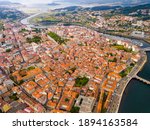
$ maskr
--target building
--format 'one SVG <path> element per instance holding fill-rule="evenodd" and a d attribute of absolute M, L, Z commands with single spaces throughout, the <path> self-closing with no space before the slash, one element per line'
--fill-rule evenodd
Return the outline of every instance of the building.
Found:
<path fill-rule="evenodd" d="M 3 83 L 3 85 L 9 89 L 10 89 L 14 86 L 14 82 L 11 80 L 5 80 Z"/>
<path fill-rule="evenodd" d="M 136 37 L 143 38 L 145 37 L 145 33 L 140 31 L 133 31 L 131 35 L 132 36 Z"/>
<path fill-rule="evenodd" d="M 93 110 L 96 99 L 93 97 L 88 97 L 82 96 L 80 95 L 77 100 L 75 104 L 75 106 L 80 107 L 80 108 L 79 112 L 82 113 L 91 113 Z"/>
<path fill-rule="evenodd" d="M 122 77 L 118 74 L 114 72 L 110 72 L 107 77 L 108 77 L 108 79 L 117 81 L 118 83 L 120 81 Z"/>
<path fill-rule="evenodd" d="M 1 86 L 0 84 L 0 95 L 8 91 L 7 87 Z"/>

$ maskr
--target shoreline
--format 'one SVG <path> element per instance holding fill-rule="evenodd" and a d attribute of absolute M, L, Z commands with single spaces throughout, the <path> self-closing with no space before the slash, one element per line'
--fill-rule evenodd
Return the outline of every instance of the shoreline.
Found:
<path fill-rule="evenodd" d="M 126 84 L 126 85 L 123 90 L 121 94 L 121 98 L 120 98 L 118 107 L 116 111 L 118 114 L 121 103 L 125 90 L 127 87 L 129 83 L 134 77 L 132 77 Z M 147 55 L 145 53 L 144 58 L 144 59 L 142 63 L 140 64 L 142 65 L 137 65 L 140 67 L 138 71 L 137 70 L 136 75 L 140 72 L 146 63 L 147 61 Z M 141 58 L 142 58 L 142 57 L 141 56 Z"/>
<path fill-rule="evenodd" d="M 19 21 L 23 24 L 34 28 L 46 28 L 50 26 L 53 26 L 51 25 L 38 25 L 38 27 L 35 23 L 31 23 L 30 20 L 32 18 L 47 12 L 48 11 L 42 11 L 44 12 L 37 13 L 29 16 Z M 107 31 L 101 31 L 95 28 L 95 29 L 92 27 L 90 27 L 84 26 L 90 29 L 94 30 L 100 33 L 106 34 L 114 36 L 122 37 L 123 38 L 127 38 L 133 40 L 141 40 L 146 42 L 150 44 L 150 41 L 148 41 L 143 38 L 137 37 L 126 35 L 124 35 L 114 34 L 106 30 Z M 77 25 L 73 23 L 70 23 L 70 25 L 73 25 L 80 26 L 82 25 Z M 61 23 L 64 24 L 66 23 Z"/>
<path fill-rule="evenodd" d="M 113 34 L 108 32 L 106 32 L 106 34 L 114 36 L 116 36 L 129 39 L 134 40 L 138 40 L 146 42 L 149 44 L 150 44 L 150 41 L 148 41 L 143 38 L 137 37 L 126 35 Z"/>
<path fill-rule="evenodd" d="M 102 31 L 98 29 L 91 27 L 83 26 L 85 27 L 96 31 L 100 33 L 103 33 L 104 34 L 118 37 L 125 38 L 132 40 L 138 40 L 146 42 L 149 44 L 150 44 L 150 41 L 149 41 L 144 38 L 136 37 L 128 35 L 124 35 L 114 34 L 106 30 L 107 31 Z M 27 17 L 26 18 L 21 20 L 20 22 L 23 24 L 32 28 L 42 28 L 40 29 L 45 28 L 47 28 L 53 25 L 36 25 L 35 23 L 31 23 L 30 19 L 36 16 L 40 15 L 44 13 L 46 13 L 46 11 L 45 11 L 35 14 L 32 15 Z M 70 23 L 70 25 L 81 26 L 83 25 L 78 25 L 77 23 L 77 25 L 73 23 Z M 61 23 L 64 24 L 66 23 Z"/>
<path fill-rule="evenodd" d="M 142 56 L 138 63 L 136 65 L 132 70 L 128 76 L 126 77 L 125 78 L 120 84 L 119 87 L 122 85 L 123 87 L 118 91 L 122 91 L 120 93 L 118 92 L 117 94 L 117 92 L 113 95 L 112 100 L 112 101 L 115 100 L 115 102 L 111 102 L 111 104 L 107 112 L 110 113 L 118 113 L 119 111 L 119 110 L 121 103 L 125 90 L 127 87 L 129 83 L 134 77 L 134 76 L 138 74 L 144 66 L 147 61 L 147 56 L 144 51 L 142 55 L 141 53 Z"/>

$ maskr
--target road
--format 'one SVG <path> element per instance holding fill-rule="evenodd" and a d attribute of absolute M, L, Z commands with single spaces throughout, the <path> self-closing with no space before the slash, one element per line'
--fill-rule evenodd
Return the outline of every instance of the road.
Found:
<path fill-rule="evenodd" d="M 117 113 L 119 110 L 120 105 L 122 97 L 126 87 L 127 87 L 128 84 L 131 80 L 133 78 L 137 75 L 140 70 L 141 72 L 141 70 L 147 61 L 147 56 L 145 52 L 143 51 L 139 52 L 141 53 L 141 58 L 132 70 L 128 76 L 122 79 L 119 85 L 116 89 L 113 96 L 112 97 L 110 105 L 107 112 L 112 113 Z"/>

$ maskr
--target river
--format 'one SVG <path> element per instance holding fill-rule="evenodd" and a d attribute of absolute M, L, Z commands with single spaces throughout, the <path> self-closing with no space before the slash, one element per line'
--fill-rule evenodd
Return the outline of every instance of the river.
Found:
<path fill-rule="evenodd" d="M 119 113 L 142 113 L 150 112 L 150 85 L 144 84 L 144 83 L 139 81 L 135 79 L 132 79 L 127 86 L 124 92 L 121 102 L 119 110 Z M 147 56 L 148 60 L 144 67 L 138 74 L 141 77 L 145 79 L 150 80 L 150 52 L 147 52 Z M 103 34 L 103 35 L 120 40 L 120 39 L 124 39 L 127 40 L 132 41 L 132 43 L 143 47 L 140 48 L 150 47 L 150 44 L 144 41 L 140 40 L 125 38 L 117 36 L 107 35 L 108 34 Z M 36 14 L 34 15 L 29 17 L 21 21 L 21 23 L 34 28 L 46 28 L 49 26 L 39 26 L 31 25 L 28 20 L 33 17 L 40 14 Z"/>
<path fill-rule="evenodd" d="M 139 81 L 135 79 L 132 79 L 129 83 L 124 92 L 120 106 L 119 111 L 119 113 L 150 113 L 150 85 L 144 84 L 144 83 Z M 150 52 L 147 52 L 147 56 L 148 60 L 144 67 L 138 74 L 138 76 L 139 76 L 150 81 Z"/>

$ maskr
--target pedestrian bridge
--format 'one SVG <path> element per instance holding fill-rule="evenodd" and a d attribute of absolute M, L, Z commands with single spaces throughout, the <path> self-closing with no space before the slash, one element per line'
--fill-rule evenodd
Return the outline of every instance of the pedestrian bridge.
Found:
<path fill-rule="evenodd" d="M 150 47 L 148 47 L 146 48 L 141 49 L 144 51 L 150 51 Z"/>
<path fill-rule="evenodd" d="M 142 82 L 147 84 L 150 85 L 150 81 L 147 80 L 140 77 L 136 75 L 137 76 L 133 77 L 141 81 Z"/>

